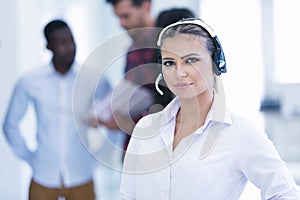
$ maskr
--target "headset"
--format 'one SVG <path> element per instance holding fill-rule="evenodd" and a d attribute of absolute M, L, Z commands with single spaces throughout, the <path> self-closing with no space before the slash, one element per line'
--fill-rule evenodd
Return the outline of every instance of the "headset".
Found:
<path fill-rule="evenodd" d="M 156 54 L 157 54 L 158 66 L 160 73 L 155 82 L 156 90 L 163 96 L 163 92 L 158 88 L 158 85 L 159 81 L 163 79 L 161 65 L 162 65 L 160 48 L 161 44 L 162 37 L 164 34 L 169 28 L 184 24 L 192 24 L 197 25 L 207 31 L 215 45 L 216 49 L 213 53 L 212 57 L 214 64 L 214 71 L 217 76 L 221 76 L 221 73 L 225 73 L 227 72 L 225 56 L 219 40 L 217 36 L 214 32 L 212 28 L 208 25 L 201 19 L 197 18 L 186 18 L 179 21 L 169 25 L 164 28 L 160 33 L 158 38 L 157 43 L 158 48 Z"/>

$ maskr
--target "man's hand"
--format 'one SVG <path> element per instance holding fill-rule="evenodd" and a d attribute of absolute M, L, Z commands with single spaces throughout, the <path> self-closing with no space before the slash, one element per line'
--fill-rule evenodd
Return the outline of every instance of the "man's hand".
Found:
<path fill-rule="evenodd" d="M 131 135 L 133 129 L 135 125 L 135 123 L 131 118 L 130 116 L 126 116 L 119 113 L 115 113 L 112 118 L 106 121 L 102 121 L 98 119 L 98 123 L 110 129 L 115 130 L 120 130 L 130 135 Z"/>

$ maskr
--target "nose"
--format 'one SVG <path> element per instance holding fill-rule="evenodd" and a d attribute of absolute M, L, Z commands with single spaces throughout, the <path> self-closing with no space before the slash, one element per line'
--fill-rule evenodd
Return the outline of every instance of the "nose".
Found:
<path fill-rule="evenodd" d="M 125 19 L 120 19 L 120 23 L 121 27 L 123 27 L 126 31 L 127 29 L 127 23 Z"/>
<path fill-rule="evenodd" d="M 186 69 L 185 69 L 184 65 L 180 64 L 177 64 L 176 67 L 176 73 L 178 77 L 186 77 L 187 75 Z"/>

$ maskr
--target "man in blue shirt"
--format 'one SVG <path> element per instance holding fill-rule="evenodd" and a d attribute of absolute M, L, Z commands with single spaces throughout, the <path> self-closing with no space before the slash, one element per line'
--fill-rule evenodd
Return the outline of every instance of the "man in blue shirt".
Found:
<path fill-rule="evenodd" d="M 15 87 L 7 113 L 3 126 L 5 136 L 8 142 L 17 156 L 28 163 L 32 169 L 32 178 L 29 190 L 29 200 L 36 200 L 51 199 L 56 200 L 59 196 L 63 196 L 69 200 L 95 200 L 93 177 L 94 168 L 96 163 L 94 158 L 90 154 L 81 141 L 77 130 L 85 130 L 77 128 L 74 123 L 72 104 L 73 87 L 76 79 L 76 65 L 75 61 L 76 47 L 71 30 L 65 22 L 61 20 L 53 20 L 46 25 L 44 29 L 45 37 L 47 41 L 47 49 L 53 53 L 53 57 L 48 65 L 31 72 L 20 78 Z M 33 151 L 27 146 L 24 138 L 19 127 L 21 121 L 31 103 L 34 108 L 37 121 L 37 148 Z"/>

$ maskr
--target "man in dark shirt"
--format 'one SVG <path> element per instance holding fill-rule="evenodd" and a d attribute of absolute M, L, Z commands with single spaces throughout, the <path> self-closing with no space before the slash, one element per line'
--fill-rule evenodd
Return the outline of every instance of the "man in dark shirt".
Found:
<path fill-rule="evenodd" d="M 128 50 L 126 57 L 126 64 L 124 72 L 125 74 L 125 79 L 139 85 L 144 88 L 147 88 L 151 93 L 153 104 L 148 108 L 136 116 L 131 116 L 131 120 L 127 116 L 115 115 L 115 119 L 107 122 L 100 121 L 100 124 L 112 129 L 121 129 L 127 133 L 127 140 L 125 143 L 124 149 L 126 150 L 131 134 L 136 122 L 145 115 L 151 112 L 156 112 L 163 109 L 170 101 L 173 97 L 170 92 L 163 88 L 165 94 L 162 96 L 155 90 L 155 86 L 154 84 L 159 72 L 157 65 L 156 50 L 156 43 L 159 31 L 155 26 L 155 21 L 151 16 L 150 10 L 151 8 L 151 0 L 106 0 L 113 5 L 114 12 L 118 16 L 121 25 L 128 33 L 128 34 L 132 39 L 132 43 Z"/>

